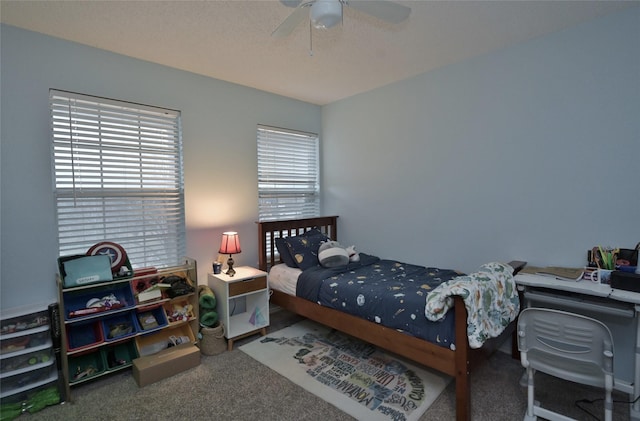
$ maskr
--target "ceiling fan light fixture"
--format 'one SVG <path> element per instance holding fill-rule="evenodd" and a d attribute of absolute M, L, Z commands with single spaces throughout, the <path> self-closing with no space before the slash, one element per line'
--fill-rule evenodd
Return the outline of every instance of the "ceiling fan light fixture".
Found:
<path fill-rule="evenodd" d="M 325 29 L 330 28 L 342 21 L 342 5 L 340 0 L 316 0 L 311 6 L 310 17 L 312 25 L 318 29 Z"/>

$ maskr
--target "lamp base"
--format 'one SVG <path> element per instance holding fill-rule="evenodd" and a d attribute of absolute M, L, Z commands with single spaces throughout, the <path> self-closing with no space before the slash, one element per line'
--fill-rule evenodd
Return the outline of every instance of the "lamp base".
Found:
<path fill-rule="evenodd" d="M 228 266 L 228 270 L 225 272 L 228 276 L 232 277 L 234 276 L 236 272 L 233 268 L 234 261 L 233 260 L 231 254 L 227 262 Z"/>

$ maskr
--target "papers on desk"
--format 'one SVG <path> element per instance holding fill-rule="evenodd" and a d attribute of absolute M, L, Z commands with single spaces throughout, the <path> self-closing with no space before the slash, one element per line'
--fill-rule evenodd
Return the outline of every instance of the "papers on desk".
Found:
<path fill-rule="evenodd" d="M 543 267 L 527 266 L 522 269 L 520 273 L 524 273 L 538 275 L 552 278 L 556 279 L 569 281 L 573 281 L 577 282 L 583 279 L 584 269 L 582 268 L 551 267 Z"/>

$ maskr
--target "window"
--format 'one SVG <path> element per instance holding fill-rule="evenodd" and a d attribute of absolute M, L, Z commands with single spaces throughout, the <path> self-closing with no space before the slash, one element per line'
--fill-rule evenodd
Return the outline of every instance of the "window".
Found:
<path fill-rule="evenodd" d="M 50 90 L 50 99 L 54 185 L 57 214 L 59 255 L 85 254 L 92 245 L 102 241 L 112 241 L 122 245 L 133 267 L 155 266 L 160 267 L 181 264 L 186 251 L 182 153 L 180 112 L 67 92 Z"/>
<path fill-rule="evenodd" d="M 319 158 L 318 135 L 259 125 L 257 135 L 259 211 L 259 219 L 263 221 L 301 218 L 319 216 L 320 201 L 319 190 Z"/>

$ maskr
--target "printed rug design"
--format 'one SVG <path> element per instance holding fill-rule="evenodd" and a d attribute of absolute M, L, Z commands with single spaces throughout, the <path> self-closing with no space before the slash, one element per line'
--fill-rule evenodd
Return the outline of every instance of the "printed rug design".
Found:
<path fill-rule="evenodd" d="M 418 420 L 449 383 L 451 377 L 426 368 L 419 368 L 391 356 L 371 345 L 311 321 L 305 320 L 279 331 L 267 335 L 240 347 L 243 352 L 279 373 L 305 389 L 359 420 Z"/>

